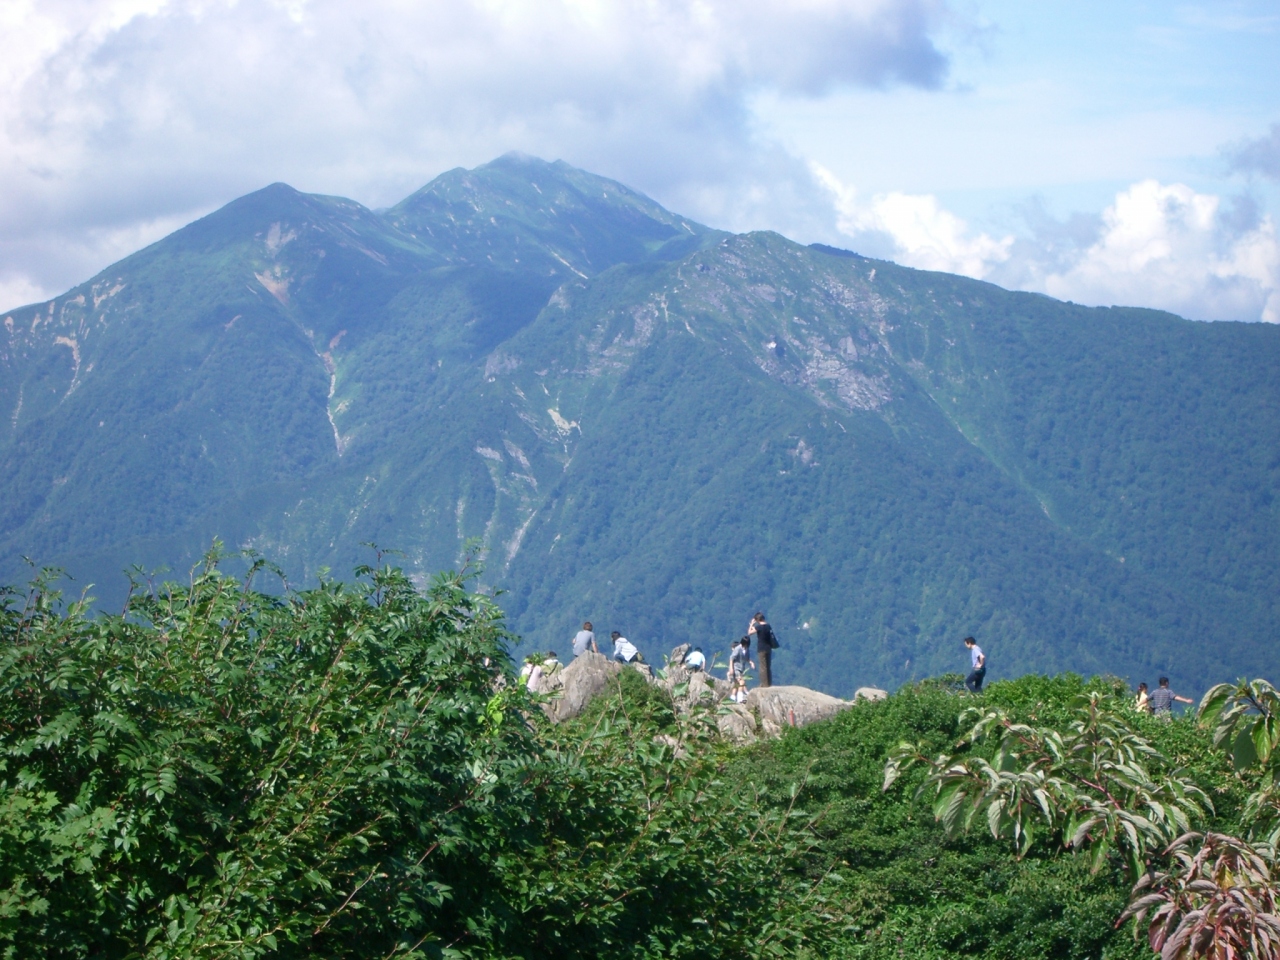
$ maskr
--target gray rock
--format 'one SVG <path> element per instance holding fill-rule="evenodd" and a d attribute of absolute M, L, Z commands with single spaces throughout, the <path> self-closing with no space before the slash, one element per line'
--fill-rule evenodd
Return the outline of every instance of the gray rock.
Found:
<path fill-rule="evenodd" d="M 755 718 L 751 711 L 743 704 L 731 703 L 726 703 L 721 706 L 717 719 L 717 726 L 721 734 L 728 739 L 738 743 L 748 742 L 755 739 L 757 734 L 757 727 Z"/>
<path fill-rule="evenodd" d="M 607 690 L 622 669 L 622 665 L 601 654 L 589 651 L 574 659 L 571 664 L 549 677 L 543 677 L 537 686 L 537 692 L 548 695 L 560 694 L 542 705 L 544 712 L 554 722 L 560 722 L 579 715 L 591 700 Z"/>
<path fill-rule="evenodd" d="M 800 686 L 776 686 L 765 688 L 756 688 L 749 691 L 746 706 L 758 713 L 763 727 L 769 732 L 790 726 L 801 727 L 820 720 L 826 719 L 851 706 L 851 701 L 846 701 Z"/>
<path fill-rule="evenodd" d="M 888 692 L 880 688 L 868 687 L 860 687 L 855 692 L 854 701 L 862 700 L 877 701 L 888 699 Z"/>
<path fill-rule="evenodd" d="M 727 683 L 718 683 L 703 671 L 694 671 L 689 674 L 688 684 L 685 699 L 690 705 L 707 700 L 718 703 L 726 698 L 729 691 Z"/>

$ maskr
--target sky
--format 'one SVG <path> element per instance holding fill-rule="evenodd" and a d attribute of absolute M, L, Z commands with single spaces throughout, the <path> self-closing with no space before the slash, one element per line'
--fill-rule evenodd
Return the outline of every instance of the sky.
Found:
<path fill-rule="evenodd" d="M 682 214 L 728 230 L 773 229 L 801 242 L 826 242 L 920 268 L 950 271 L 1086 304 L 1153 306 L 1199 320 L 1280 321 L 1280 0 L 1213 3 L 969 0 L 0 0 L 0 311 L 55 296 L 127 254 L 247 192 L 279 180 L 305 191 L 347 196 L 374 208 L 390 206 L 446 169 L 481 164 L 512 149 L 559 160 L 620 180 Z"/>

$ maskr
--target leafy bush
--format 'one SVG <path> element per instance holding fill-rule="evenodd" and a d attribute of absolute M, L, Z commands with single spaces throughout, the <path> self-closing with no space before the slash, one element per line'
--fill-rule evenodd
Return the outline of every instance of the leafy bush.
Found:
<path fill-rule="evenodd" d="M 815 840 L 802 813 L 761 804 L 751 788 L 728 780 L 706 715 L 677 719 L 640 677 L 620 685 L 614 714 L 600 708 L 591 727 L 551 728 L 509 674 L 498 611 L 487 598 L 468 593 L 461 574 L 441 575 L 424 597 L 399 570 L 360 568 L 354 587 L 326 581 L 313 590 L 273 598 L 225 574 L 212 554 L 188 584 L 135 595 L 124 616 L 89 618 L 82 602 L 63 611 L 47 576 L 23 598 L 10 594 L 0 617 L 0 943 L 10 957 L 417 957 L 731 957 L 801 953 L 836 929 L 823 904 L 824 889 L 796 869 Z"/>
<path fill-rule="evenodd" d="M 24 605 L 6 607 L 0 639 L 0 936 L 12 955 L 89 956 L 250 956 L 268 952 L 371 956 L 439 949 L 495 930 L 506 913 L 490 850 L 523 844 L 532 797 L 525 773 L 533 759 L 523 731 L 502 721 L 503 693 L 494 694 L 495 667 L 504 657 L 496 611 L 484 598 L 465 593 L 460 576 L 441 577 L 424 598 L 394 569 L 362 570 L 358 587 L 330 583 L 276 600 L 222 573 L 212 555 L 188 585 L 135 596 L 125 617 L 88 618 L 82 602 L 59 614 L 47 579 L 36 582 Z"/>

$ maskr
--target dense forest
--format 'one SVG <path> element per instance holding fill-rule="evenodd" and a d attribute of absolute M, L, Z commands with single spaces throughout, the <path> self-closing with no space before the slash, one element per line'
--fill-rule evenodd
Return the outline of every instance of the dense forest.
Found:
<path fill-rule="evenodd" d="M 53 571 L 6 595 L 0 618 L 0 940 L 6 957 L 500 957 L 1140 958 L 1163 946 L 1166 957 L 1275 956 L 1280 929 L 1273 885 L 1279 700 L 1265 682 L 1213 688 L 1197 711 L 1168 721 L 1135 712 L 1127 686 L 1111 677 L 1023 676 L 969 696 L 952 676 L 908 684 L 882 702 L 861 702 L 829 720 L 742 748 L 717 736 L 714 704 L 684 706 L 631 670 L 575 720 L 553 726 L 513 674 L 502 613 L 464 569 L 421 589 L 382 556 L 347 583 L 327 578 L 308 590 L 286 590 L 260 557 L 240 568 L 212 553 L 184 584 L 138 576 L 122 614 L 91 616 L 88 602 L 63 598 Z"/>
<path fill-rule="evenodd" d="M 783 639 L 779 677 L 846 696 L 863 684 L 889 688 L 961 667 L 960 637 L 979 636 L 998 676 L 1067 671 L 1151 680 L 1162 673 L 1199 697 L 1207 677 L 1280 674 L 1280 328 L 1270 324 L 1196 323 L 1152 310 L 1086 307 L 758 233 L 730 235 L 701 226 L 612 181 L 562 164 L 509 155 L 472 170 L 450 170 L 387 211 L 275 184 L 225 205 L 56 298 L 0 316 L 0 582 L 23 579 L 24 558 L 61 566 L 115 610 L 125 597 L 127 563 L 185 571 L 215 538 L 268 555 L 297 585 L 362 562 L 367 541 L 396 544 L 417 583 L 456 563 L 475 538 L 487 549 L 485 585 L 504 591 L 503 608 L 529 649 L 560 648 L 586 618 L 622 631 L 652 659 L 683 641 L 726 648 L 753 610 L 764 609 Z"/>

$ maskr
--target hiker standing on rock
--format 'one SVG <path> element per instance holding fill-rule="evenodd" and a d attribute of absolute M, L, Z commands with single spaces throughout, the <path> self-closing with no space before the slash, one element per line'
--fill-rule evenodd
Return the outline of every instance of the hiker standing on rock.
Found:
<path fill-rule="evenodd" d="M 588 621 L 583 623 L 582 629 L 576 635 L 572 642 L 573 652 L 575 659 L 588 651 L 599 652 L 596 642 L 592 623 Z"/>
<path fill-rule="evenodd" d="M 773 650 L 778 648 L 779 644 L 763 612 L 757 611 L 754 615 L 749 625 L 748 636 L 754 635 L 756 639 L 757 657 L 759 661 L 760 687 L 768 687 L 772 686 L 771 667 L 771 657 Z"/>
<path fill-rule="evenodd" d="M 971 693 L 982 693 L 982 687 L 986 672 L 986 657 L 974 638 L 970 636 L 965 638 L 963 642 L 970 652 L 971 660 L 971 671 L 966 678 L 965 685 Z"/>
<path fill-rule="evenodd" d="M 746 673 L 749 667 L 754 669 L 755 665 L 750 659 L 750 641 L 748 636 L 743 636 L 731 649 L 729 667 L 727 679 L 731 687 L 730 699 L 737 703 L 745 702 L 747 693 L 746 682 Z"/>

